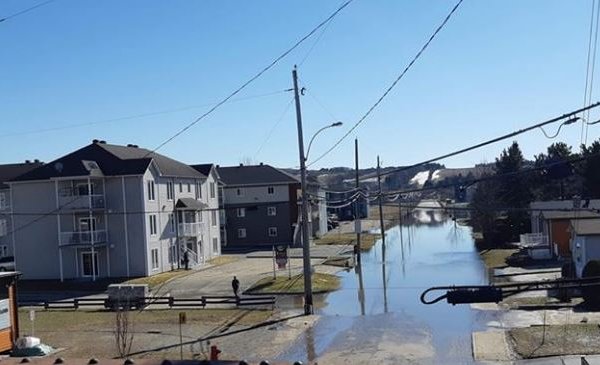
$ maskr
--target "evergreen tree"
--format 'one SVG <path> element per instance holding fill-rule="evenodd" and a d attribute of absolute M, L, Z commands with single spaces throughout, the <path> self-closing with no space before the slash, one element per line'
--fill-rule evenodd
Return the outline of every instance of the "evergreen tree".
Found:
<path fill-rule="evenodd" d="M 586 157 L 587 159 L 581 162 L 577 170 L 583 181 L 584 198 L 600 198 L 600 139 L 587 146 L 581 145 L 581 153 L 582 157 Z"/>

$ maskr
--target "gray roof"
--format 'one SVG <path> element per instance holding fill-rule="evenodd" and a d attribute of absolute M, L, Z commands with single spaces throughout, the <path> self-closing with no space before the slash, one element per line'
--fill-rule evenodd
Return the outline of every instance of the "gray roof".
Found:
<path fill-rule="evenodd" d="M 8 164 L 0 165 L 0 189 L 5 189 L 9 186 L 4 183 L 43 165 L 43 163 L 39 162 L 28 162 L 24 163 Z"/>
<path fill-rule="evenodd" d="M 554 211 L 543 211 L 542 216 L 546 219 L 568 219 L 587 218 L 591 218 L 596 217 L 600 218 L 600 214 L 589 210 L 566 210 L 564 211 L 558 210 Z"/>
<path fill-rule="evenodd" d="M 238 186 L 239 185 L 253 185 L 276 184 L 296 184 L 300 181 L 288 173 L 266 164 L 261 164 L 259 165 L 242 165 L 227 167 L 217 167 L 217 171 L 222 182 L 226 185 Z"/>
<path fill-rule="evenodd" d="M 198 171 L 202 174 L 206 176 L 208 176 L 214 166 L 214 164 L 210 163 L 206 164 L 199 164 L 191 165 L 191 167 Z"/>
<path fill-rule="evenodd" d="M 196 210 L 200 210 L 205 208 L 208 206 L 207 205 L 195 199 L 191 198 L 179 198 L 175 206 L 177 208 L 187 208 Z"/>
<path fill-rule="evenodd" d="M 96 141 L 91 144 L 11 180 L 12 181 L 44 180 L 58 177 L 139 175 L 144 174 L 153 160 L 162 176 L 201 178 L 206 177 L 188 165 L 149 150 L 131 145 L 125 146 L 107 144 Z M 95 162 L 97 168 L 90 168 L 89 162 Z"/>
<path fill-rule="evenodd" d="M 600 219 L 583 219 L 579 220 L 572 220 L 571 222 L 572 228 L 575 233 L 579 235 L 600 235 Z"/>

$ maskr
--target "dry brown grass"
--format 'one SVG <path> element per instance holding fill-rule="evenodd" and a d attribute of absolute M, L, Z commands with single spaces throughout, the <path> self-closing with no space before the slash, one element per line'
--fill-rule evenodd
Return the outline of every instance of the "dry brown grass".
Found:
<path fill-rule="evenodd" d="M 598 324 L 584 323 L 577 324 L 559 325 L 545 326 L 538 326 L 522 328 L 515 328 L 508 331 L 508 337 L 515 352 L 520 356 L 524 358 L 529 358 L 564 355 L 595 354 L 600 353 L 600 328 Z"/>
<path fill-rule="evenodd" d="M 505 260 L 514 253 L 518 251 L 517 249 L 491 249 L 485 250 L 480 252 L 480 255 L 485 265 L 488 269 L 495 268 L 500 268 L 508 266 Z"/>
<path fill-rule="evenodd" d="M 315 245 L 354 245 L 356 242 L 356 233 L 343 233 L 331 232 L 318 239 L 314 240 Z M 379 234 L 365 233 L 361 233 L 361 250 L 366 251 L 373 247 L 375 243 L 381 236 Z"/>
<path fill-rule="evenodd" d="M 247 292 L 256 293 L 289 293 L 300 294 L 304 292 L 304 275 L 300 274 L 291 277 L 291 279 L 286 276 L 282 277 L 278 277 L 274 279 L 270 277 L 261 279 L 252 286 Z M 338 288 L 340 284 L 340 279 L 334 275 L 322 273 L 314 273 L 312 276 L 312 288 L 314 293 L 323 292 L 329 292 Z"/>

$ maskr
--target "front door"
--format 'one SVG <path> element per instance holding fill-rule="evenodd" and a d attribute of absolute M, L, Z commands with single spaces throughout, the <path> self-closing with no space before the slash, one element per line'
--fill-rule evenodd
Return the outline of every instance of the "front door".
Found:
<path fill-rule="evenodd" d="M 81 252 L 82 264 L 82 276 L 86 277 L 90 277 L 92 276 L 97 277 L 99 272 L 98 263 L 98 252 Z"/>
<path fill-rule="evenodd" d="M 95 217 L 83 217 L 79 218 L 79 231 L 85 232 L 94 231 L 96 230 L 96 221 Z"/>

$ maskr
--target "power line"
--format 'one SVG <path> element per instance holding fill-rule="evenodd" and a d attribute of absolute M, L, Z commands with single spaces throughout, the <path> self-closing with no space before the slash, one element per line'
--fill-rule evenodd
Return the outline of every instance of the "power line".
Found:
<path fill-rule="evenodd" d="M 378 99 L 356 123 L 331 147 L 325 152 L 311 162 L 308 166 L 311 166 L 323 158 L 331 152 L 361 124 L 379 105 L 394 88 L 420 57 L 437 35 L 444 27 L 461 4 L 462 4 L 463 0 L 459 0 L 442 22 L 436 29 L 430 37 L 400 74 Z"/>
<path fill-rule="evenodd" d="M 4 22 L 5 21 L 16 17 L 31 11 L 37 8 L 41 7 L 50 3 L 57 0 L 48 0 L 38 4 L 25 9 L 12 14 L 2 18 L 0 18 L 0 22 Z"/>
<path fill-rule="evenodd" d="M 78 123 L 54 127 L 18 132 L 4 134 L 0 135 L 0 138 L 10 137 L 34 134 L 49 132 L 95 125 L 115 122 L 143 118 L 153 116 L 173 113 L 204 107 L 216 105 L 213 103 L 206 103 L 204 104 L 187 106 L 183 107 L 137 114 L 101 120 L 89 122 Z M 233 99 L 230 100 L 229 103 L 243 101 L 258 98 L 281 94 L 290 91 L 290 89 L 283 90 L 280 90 Z"/>
<path fill-rule="evenodd" d="M 272 134 L 287 114 L 294 100 L 293 96 L 287 104 L 283 112 L 278 118 L 272 128 L 270 129 L 265 138 L 257 150 L 254 155 L 254 160 L 258 156 L 266 144 L 269 140 Z"/>
<path fill-rule="evenodd" d="M 590 63 L 592 44 L 592 38 L 595 12 L 594 12 L 596 4 L 596 0 L 592 0 L 592 3 L 590 23 L 588 41 L 587 59 L 586 70 L 586 77 L 585 82 L 584 93 L 583 106 L 586 106 L 588 102 L 588 89 L 589 83 Z M 580 139 L 580 144 L 582 144 L 584 139 L 584 135 L 586 127 L 585 125 L 586 117 L 585 113 L 583 113 L 581 134 Z"/>
<path fill-rule="evenodd" d="M 524 133 L 567 118 L 575 117 L 575 115 L 600 106 L 600 102 L 595 103 L 590 105 L 562 115 L 540 123 L 535 124 L 525 128 L 488 140 L 462 149 L 429 159 L 412 165 L 401 167 L 386 171 L 381 174 L 382 176 L 407 170 L 422 166 L 434 162 L 461 154 L 467 152 L 495 143 Z M 360 178 L 363 180 L 374 177 L 374 175 L 370 176 L 366 175 Z"/>
<path fill-rule="evenodd" d="M 294 44 L 265 67 L 222 100 L 197 118 L 153 149 L 148 154 L 155 152 L 185 132 L 212 113 L 221 106 L 229 101 L 233 97 L 243 90 L 249 85 L 273 67 L 321 28 L 327 24 L 354 0 L 347 0 L 330 15 Z"/>

